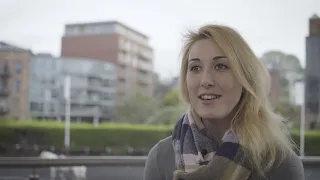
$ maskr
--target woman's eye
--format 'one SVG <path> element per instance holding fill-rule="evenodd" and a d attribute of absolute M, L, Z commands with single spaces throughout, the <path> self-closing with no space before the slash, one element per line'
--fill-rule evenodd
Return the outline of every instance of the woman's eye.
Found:
<path fill-rule="evenodd" d="M 193 68 L 192 66 L 190 70 L 193 71 L 200 71 L 201 69 L 201 67 L 197 66 L 193 66 Z"/>
<path fill-rule="evenodd" d="M 228 69 L 228 67 L 222 64 L 217 64 L 215 67 L 216 70 L 221 70 Z"/>

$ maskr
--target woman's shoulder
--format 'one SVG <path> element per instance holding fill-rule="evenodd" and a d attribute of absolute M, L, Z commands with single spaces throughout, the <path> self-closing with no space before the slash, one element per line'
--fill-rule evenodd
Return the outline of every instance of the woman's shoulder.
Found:
<path fill-rule="evenodd" d="M 169 164 L 169 163 L 174 164 L 174 152 L 172 142 L 172 136 L 169 136 L 159 141 L 150 151 L 148 156 L 150 156 L 150 158 L 157 158 L 159 166 L 160 165 Z"/>
<path fill-rule="evenodd" d="M 171 153 L 174 157 L 174 154 L 172 142 L 172 136 L 168 136 L 170 137 L 167 137 L 161 140 L 151 148 L 151 149 L 148 156 L 153 155 L 161 156 L 162 155 L 171 155 Z M 154 158 L 154 156 L 150 156 L 153 158 Z"/>
<path fill-rule="evenodd" d="M 303 180 L 305 179 L 304 174 L 304 168 L 302 162 L 300 158 L 294 151 L 288 153 L 282 158 L 278 158 L 278 162 L 276 162 L 272 168 L 267 172 L 266 173 L 266 177 L 271 180 L 285 179 L 296 180 Z"/>
<path fill-rule="evenodd" d="M 158 142 L 158 147 L 160 151 L 167 153 L 174 153 L 173 149 L 172 140 L 172 136 L 168 136 L 170 137 L 167 137 L 163 139 Z"/>
<path fill-rule="evenodd" d="M 157 180 L 161 180 L 172 179 L 172 175 L 175 167 L 174 166 L 174 153 L 172 144 L 172 140 L 171 136 L 167 137 L 167 138 L 160 140 L 157 144 L 152 147 L 148 155 L 148 156 L 145 167 L 144 178 L 146 180 L 152 179 Z"/>

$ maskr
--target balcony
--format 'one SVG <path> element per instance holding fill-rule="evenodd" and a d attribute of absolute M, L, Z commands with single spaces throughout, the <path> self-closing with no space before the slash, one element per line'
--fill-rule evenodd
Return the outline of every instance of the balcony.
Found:
<path fill-rule="evenodd" d="M 5 107 L 0 107 L 0 116 L 3 116 L 8 114 L 9 112 L 9 108 Z"/>
<path fill-rule="evenodd" d="M 110 87 L 106 86 L 108 87 L 104 86 L 90 85 L 87 87 L 88 92 L 89 91 L 99 92 L 110 93 L 114 93 L 115 91 L 115 87 L 112 87 L 108 86 Z"/>
<path fill-rule="evenodd" d="M 7 65 L 3 65 L 1 66 L 0 64 L 0 77 L 5 78 L 11 77 L 10 76 L 10 71 L 8 65 L 6 64 Z"/>
<path fill-rule="evenodd" d="M 148 76 L 148 74 L 144 75 L 139 73 L 138 75 L 137 73 L 137 82 L 142 83 L 140 84 L 151 85 L 152 83 L 152 79 L 153 81 L 152 76 Z"/>
<path fill-rule="evenodd" d="M 77 108 L 72 108 L 70 112 L 70 115 L 73 116 L 88 117 L 101 116 L 101 113 L 99 108 L 95 107 L 81 107 Z M 66 114 L 65 113 L 64 109 L 63 111 L 62 109 L 62 115 Z"/>
<path fill-rule="evenodd" d="M 152 61 L 153 55 L 151 51 L 150 52 L 148 51 L 139 51 L 138 54 L 139 59 L 141 59 L 145 61 Z"/>
<path fill-rule="evenodd" d="M 71 97 L 71 104 L 76 104 L 87 105 L 96 106 L 100 105 L 113 106 L 114 104 L 114 100 L 110 99 L 107 99 L 102 96 L 84 96 L 80 97 L 82 98 L 75 97 Z"/>
<path fill-rule="evenodd" d="M 9 89 L 5 87 L 0 87 L 0 97 L 5 97 L 9 96 Z"/>
<path fill-rule="evenodd" d="M 153 67 L 152 62 L 148 61 L 139 60 L 137 63 L 137 68 L 145 71 L 152 71 L 153 69 Z"/>
<path fill-rule="evenodd" d="M 8 114 L 9 110 L 8 106 L 8 102 L 7 98 L 1 98 L 0 101 L 0 115 L 2 116 Z"/>

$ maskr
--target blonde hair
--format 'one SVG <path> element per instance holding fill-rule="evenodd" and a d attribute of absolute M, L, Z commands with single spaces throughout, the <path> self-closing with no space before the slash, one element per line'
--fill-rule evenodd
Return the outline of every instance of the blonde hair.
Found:
<path fill-rule="evenodd" d="M 285 157 L 285 156 L 292 153 L 294 145 L 285 126 L 285 119 L 281 116 L 275 113 L 269 101 L 270 81 L 269 73 L 259 60 L 246 42 L 236 31 L 229 27 L 218 25 L 205 25 L 197 31 L 191 31 L 186 35 L 186 39 L 182 53 L 182 59 L 180 75 L 180 83 L 182 96 L 185 101 L 190 104 L 186 82 L 187 64 L 189 52 L 192 46 L 196 41 L 204 39 L 211 39 L 217 44 L 224 53 L 230 63 L 233 74 L 236 79 L 243 87 L 243 93 L 236 112 L 232 120 L 231 127 L 240 137 L 240 142 L 245 148 L 249 156 L 252 167 L 262 175 L 274 165 L 280 157 L 280 163 Z"/>

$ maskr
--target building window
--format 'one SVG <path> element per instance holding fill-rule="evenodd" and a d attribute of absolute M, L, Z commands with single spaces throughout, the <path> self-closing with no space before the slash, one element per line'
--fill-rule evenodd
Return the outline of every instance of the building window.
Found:
<path fill-rule="evenodd" d="M 21 112 L 20 109 L 20 98 L 16 97 L 13 97 L 10 105 L 10 110 L 11 110 L 14 117 L 19 117 Z"/>
<path fill-rule="evenodd" d="M 54 104 L 51 104 L 50 102 L 49 109 L 50 112 L 55 112 L 55 108 Z"/>
<path fill-rule="evenodd" d="M 42 112 L 43 110 L 43 104 L 35 102 L 31 102 L 30 105 L 30 110 L 34 112 Z"/>
<path fill-rule="evenodd" d="M 118 65 L 120 66 L 121 70 L 125 70 L 127 66 L 128 65 L 122 64 Z"/>
<path fill-rule="evenodd" d="M 20 88 L 21 88 L 20 85 L 21 87 L 21 83 L 20 80 L 16 80 L 15 83 L 15 87 L 14 88 L 16 92 L 20 92 Z"/>
<path fill-rule="evenodd" d="M 125 82 L 125 78 L 121 77 L 119 78 L 119 82 Z"/>
<path fill-rule="evenodd" d="M 0 87 L 3 88 L 7 88 L 8 86 L 8 81 L 6 80 L 2 80 L 0 83 Z"/>
<path fill-rule="evenodd" d="M 35 102 L 31 102 L 30 105 L 30 110 L 33 111 L 38 111 L 38 104 Z"/>
<path fill-rule="evenodd" d="M 15 66 L 16 75 L 17 74 L 21 74 L 22 72 L 22 64 L 21 63 L 17 63 Z"/>

